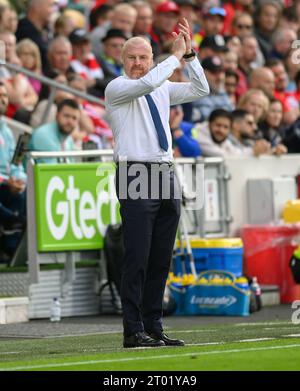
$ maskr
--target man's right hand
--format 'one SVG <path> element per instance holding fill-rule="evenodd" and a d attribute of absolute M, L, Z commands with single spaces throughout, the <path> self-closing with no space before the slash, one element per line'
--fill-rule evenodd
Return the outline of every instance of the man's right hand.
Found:
<path fill-rule="evenodd" d="M 181 32 L 178 34 L 174 32 L 173 31 L 173 36 L 175 39 L 173 43 L 172 50 L 172 54 L 176 56 L 179 59 L 177 60 L 181 60 L 183 56 L 186 52 L 186 44 L 183 33 Z"/>

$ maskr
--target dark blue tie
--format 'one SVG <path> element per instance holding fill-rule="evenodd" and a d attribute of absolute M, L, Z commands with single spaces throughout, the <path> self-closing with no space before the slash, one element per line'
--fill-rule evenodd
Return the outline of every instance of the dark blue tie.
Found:
<path fill-rule="evenodd" d="M 157 132 L 160 147 L 167 152 L 168 148 L 168 143 L 166 135 L 160 116 L 157 108 L 150 94 L 146 94 L 145 97 L 147 101 L 153 121 Z"/>

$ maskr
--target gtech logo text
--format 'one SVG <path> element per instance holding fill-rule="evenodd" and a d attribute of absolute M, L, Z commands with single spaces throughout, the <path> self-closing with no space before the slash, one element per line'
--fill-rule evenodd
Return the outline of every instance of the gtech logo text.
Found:
<path fill-rule="evenodd" d="M 45 203 L 46 211 L 46 215 L 48 227 L 51 234 L 56 240 L 63 240 L 69 228 L 71 229 L 73 234 L 76 239 L 80 240 L 84 238 L 89 239 L 93 238 L 98 231 L 102 236 L 105 234 L 106 224 L 104 224 L 102 216 L 102 210 L 105 205 L 109 206 L 111 224 L 116 223 L 116 208 L 118 201 L 114 189 L 113 176 L 110 175 L 108 181 L 108 191 L 102 190 L 98 192 L 96 197 L 88 190 L 81 192 L 77 186 L 75 176 L 69 176 L 66 184 L 59 176 L 53 176 L 49 182 L 46 191 Z M 60 222 L 56 223 L 57 217 L 60 217 Z M 56 221 L 53 217 L 56 216 Z"/>

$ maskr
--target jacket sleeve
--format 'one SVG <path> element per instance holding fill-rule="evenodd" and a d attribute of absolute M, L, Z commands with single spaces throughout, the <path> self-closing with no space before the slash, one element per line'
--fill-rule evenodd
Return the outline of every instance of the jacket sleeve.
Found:
<path fill-rule="evenodd" d="M 196 57 L 194 60 L 186 63 L 190 82 L 168 82 L 170 97 L 170 104 L 173 105 L 185 103 L 194 101 L 200 98 L 208 95 L 210 91 L 208 83 L 203 69 L 198 59 Z"/>

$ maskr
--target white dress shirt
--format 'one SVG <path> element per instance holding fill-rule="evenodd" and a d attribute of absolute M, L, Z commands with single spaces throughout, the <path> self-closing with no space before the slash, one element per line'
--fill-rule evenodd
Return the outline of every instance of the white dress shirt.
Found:
<path fill-rule="evenodd" d="M 176 56 L 172 55 L 156 66 L 140 79 L 131 79 L 125 75 L 117 78 L 110 82 L 106 88 L 105 93 L 106 108 L 109 122 L 113 131 L 115 141 L 114 156 L 115 161 L 135 161 L 152 162 L 173 161 L 172 146 L 172 138 L 169 123 L 170 106 L 193 101 L 209 93 L 209 87 L 202 67 L 197 58 L 187 63 L 190 82 L 171 82 L 167 80 L 172 74 L 175 69 L 179 67 L 180 63 Z M 144 95 L 150 94 L 158 109 L 166 134 L 168 142 L 168 152 L 161 149 L 156 131 L 148 104 Z"/>

